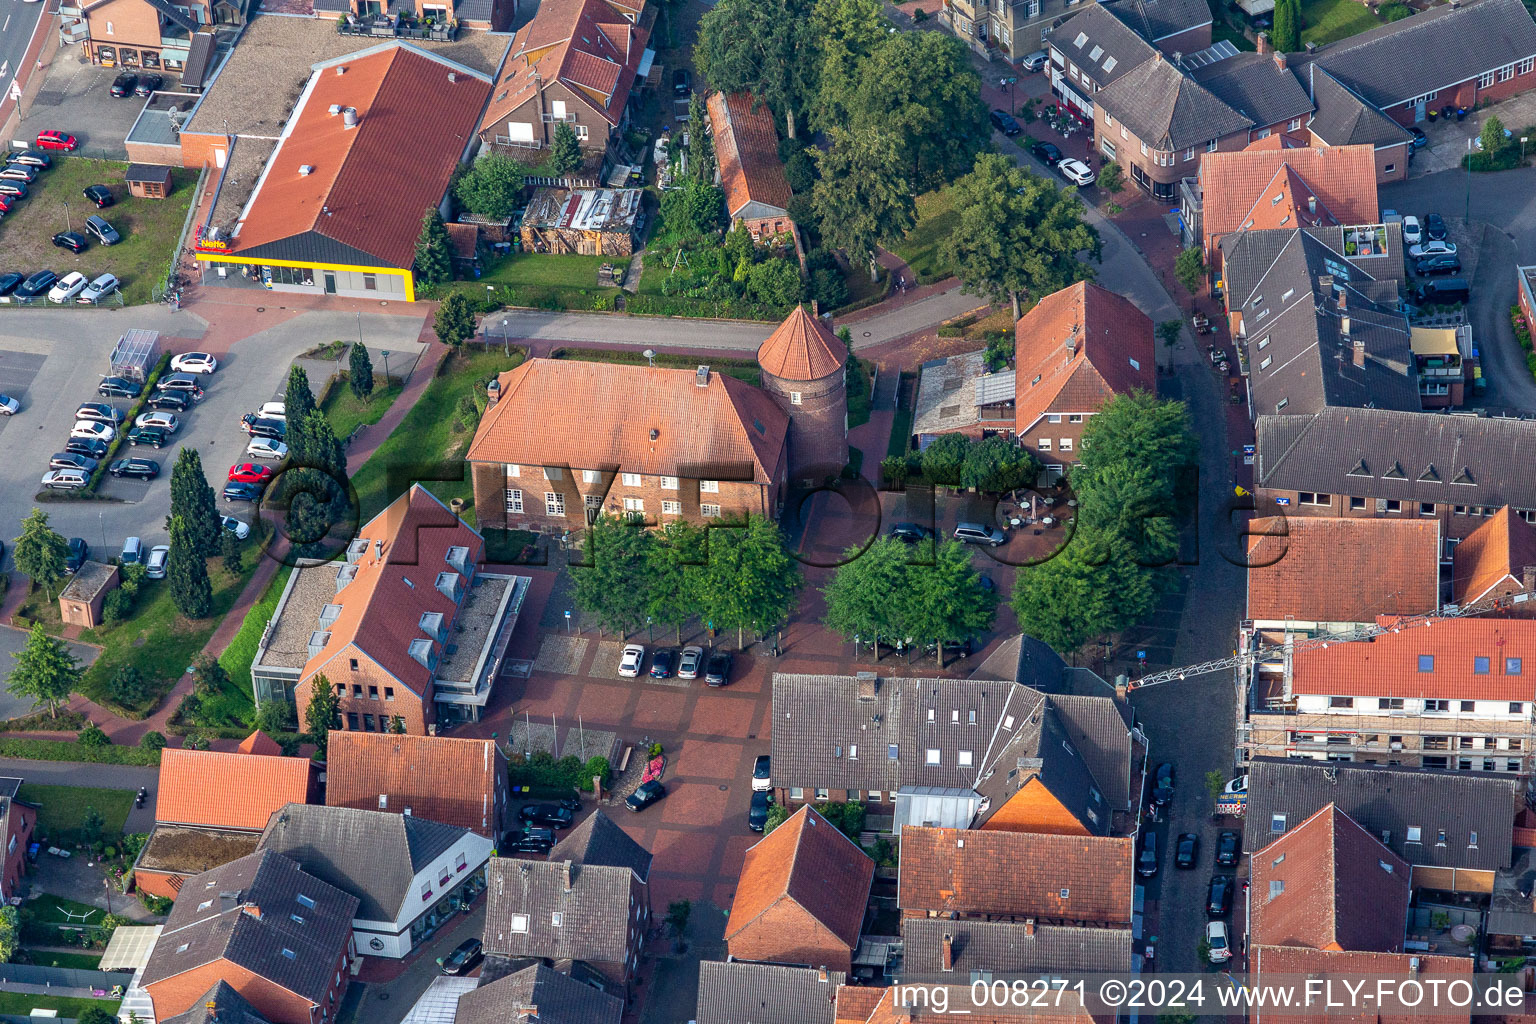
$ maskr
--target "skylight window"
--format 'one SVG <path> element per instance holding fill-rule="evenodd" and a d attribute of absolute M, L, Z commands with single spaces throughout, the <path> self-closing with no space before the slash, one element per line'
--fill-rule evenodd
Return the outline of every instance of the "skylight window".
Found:
<path fill-rule="evenodd" d="M 1088 38 L 1085 32 L 1080 32 L 1074 41 L 1074 46 L 1080 49 L 1086 44 Z"/>
<path fill-rule="evenodd" d="M 316 904 L 314 900 L 306 895 L 300 893 L 296 898 L 297 902 L 302 906 L 306 908 L 314 908 Z"/>
<path fill-rule="evenodd" d="M 1095 45 L 1089 54 L 1089 59 L 1096 62 L 1098 61 L 1103 52 L 1102 46 Z"/>
<path fill-rule="evenodd" d="M 1103 71 L 1107 73 L 1111 72 L 1117 64 L 1117 58 L 1111 56 L 1104 61 L 1103 66 Z"/>

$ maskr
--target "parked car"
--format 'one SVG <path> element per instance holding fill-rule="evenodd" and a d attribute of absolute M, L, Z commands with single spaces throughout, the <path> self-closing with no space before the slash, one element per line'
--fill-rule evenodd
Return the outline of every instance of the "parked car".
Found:
<path fill-rule="evenodd" d="M 673 74 L 673 85 L 675 96 L 688 96 L 692 90 L 692 73 L 687 67 L 678 67 Z"/>
<path fill-rule="evenodd" d="M 645 654 L 645 648 L 637 644 L 630 644 L 623 648 L 619 670 L 619 676 L 633 678 L 639 677 Z"/>
<path fill-rule="evenodd" d="M 1143 877 L 1153 877 L 1158 871 L 1157 837 L 1155 832 L 1148 831 L 1143 834 L 1137 865 L 1137 873 Z"/>
<path fill-rule="evenodd" d="M 98 439 L 70 438 L 67 442 L 65 448 L 66 452 L 83 455 L 98 460 L 105 457 L 109 449 L 109 443 Z"/>
<path fill-rule="evenodd" d="M 164 446 L 168 441 L 168 435 L 166 431 L 159 428 L 135 426 L 128 431 L 125 438 L 129 445 L 146 445 L 158 449 Z"/>
<path fill-rule="evenodd" d="M 1436 280 L 1426 281 L 1419 285 L 1415 291 L 1415 297 L 1419 305 L 1451 305 L 1468 302 L 1471 294 L 1467 280 L 1458 276 Z"/>
<path fill-rule="evenodd" d="M 8 180 L 19 181 L 25 184 L 32 184 L 37 177 L 38 169 L 30 165 L 18 163 L 12 163 L 0 168 L 0 178 Z"/>
<path fill-rule="evenodd" d="M 279 461 L 283 460 L 288 455 L 288 446 L 283 442 L 261 437 L 251 439 L 246 447 L 245 456 L 252 458 Z"/>
<path fill-rule="evenodd" d="M 461 943 L 451 952 L 439 962 L 443 974 L 453 976 L 466 974 L 476 966 L 483 957 L 482 944 L 480 940 L 475 938 L 468 938 Z"/>
<path fill-rule="evenodd" d="M 31 275 L 15 288 L 12 294 L 17 298 L 32 298 L 45 293 L 58 281 L 58 275 L 50 270 L 42 270 Z"/>
<path fill-rule="evenodd" d="M 260 501 L 263 489 L 260 485 L 235 481 L 226 483 L 222 493 L 225 500 L 233 502 L 246 502 L 255 503 Z"/>
<path fill-rule="evenodd" d="M 1221 867 L 1235 867 L 1240 856 L 1241 848 L 1241 833 L 1237 831 L 1222 831 L 1219 835 L 1215 858 L 1216 864 Z"/>
<path fill-rule="evenodd" d="M 141 538 L 134 535 L 125 539 L 124 546 L 120 555 L 119 560 L 124 564 L 136 564 L 142 560 L 144 552 Z"/>
<path fill-rule="evenodd" d="M 99 460 L 83 455 L 66 451 L 53 454 L 50 458 L 49 469 L 77 469 L 86 473 L 93 473 L 99 464 Z"/>
<path fill-rule="evenodd" d="M 220 517 L 222 529 L 231 533 L 239 540 L 245 540 L 250 534 L 250 525 L 234 517 L 225 515 Z"/>
<path fill-rule="evenodd" d="M 115 460 L 109 465 L 109 472 L 115 477 L 132 477 L 147 480 L 155 479 L 159 475 L 160 469 L 159 463 L 151 459 L 140 457 L 129 457 Z"/>
<path fill-rule="evenodd" d="M 887 533 L 888 537 L 900 540 L 908 544 L 916 544 L 933 538 L 935 534 L 932 529 L 917 524 L 905 522 L 900 522 L 893 525 Z"/>
<path fill-rule="evenodd" d="M 75 574 L 89 555 L 89 546 L 83 538 L 70 538 L 67 544 L 67 551 L 65 563 L 65 572 L 69 575 Z"/>
<path fill-rule="evenodd" d="M 11 197 L 15 199 L 25 199 L 29 194 L 27 186 L 23 183 L 16 180 L 0 179 L 0 195 Z"/>
<path fill-rule="evenodd" d="M 48 301 L 57 304 L 64 304 L 77 296 L 89 285 L 89 280 L 82 272 L 74 271 L 59 280 L 48 293 Z"/>
<path fill-rule="evenodd" d="M 1213 964 L 1220 964 L 1229 961 L 1232 955 L 1228 940 L 1227 928 L 1224 922 L 1218 920 L 1207 923 L 1206 938 L 1209 949 L 1208 959 Z"/>
<path fill-rule="evenodd" d="M 1195 867 L 1198 859 L 1200 840 L 1199 835 L 1192 833 L 1184 833 L 1179 835 L 1177 840 L 1175 861 L 1176 867 L 1183 869 L 1191 869 Z"/>
<path fill-rule="evenodd" d="M 198 352 L 188 352 L 173 356 L 170 363 L 170 367 L 173 371 L 200 374 L 211 374 L 216 371 L 218 363 L 216 357 L 208 353 Z"/>
<path fill-rule="evenodd" d="M 140 76 L 134 91 L 136 96 L 143 97 L 148 97 L 154 92 L 160 89 L 163 84 L 163 78 L 158 74 L 148 73 Z"/>
<path fill-rule="evenodd" d="M 682 679 L 697 679 L 704 658 L 703 648 L 695 645 L 690 645 L 682 649 L 677 672 L 678 677 Z"/>
<path fill-rule="evenodd" d="M 107 221 L 98 215 L 91 215 L 86 219 L 85 226 L 86 232 L 94 237 L 104 246 L 111 246 L 121 240 L 121 234 Z"/>
<path fill-rule="evenodd" d="M 160 410 L 168 409 L 177 412 L 184 412 L 192 406 L 194 399 L 189 392 L 158 389 L 146 399 L 146 403 L 151 409 Z"/>
<path fill-rule="evenodd" d="M 1006 111 L 999 109 L 993 109 L 990 114 L 992 124 L 1006 136 L 1011 137 L 1019 135 L 1022 130 L 1017 121 Z"/>
<path fill-rule="evenodd" d="M 248 435 L 255 437 L 265 437 L 277 440 L 283 440 L 286 435 L 286 425 L 284 421 L 258 417 L 251 414 L 247 414 L 242 417 L 242 427 Z"/>
<path fill-rule="evenodd" d="M 663 798 L 667 792 L 660 781 L 653 780 L 641 784 L 638 788 L 625 799 L 625 806 L 632 811 L 639 812 Z"/>
<path fill-rule="evenodd" d="M 1095 183 L 1095 174 L 1087 164 L 1074 158 L 1067 158 L 1060 161 L 1056 166 L 1057 171 L 1069 181 L 1079 186 L 1087 186 Z"/>
<path fill-rule="evenodd" d="M 1063 153 L 1055 144 L 1040 140 L 1032 140 L 1030 144 L 1030 152 L 1039 159 L 1051 167 L 1055 167 L 1064 157 Z"/>
<path fill-rule="evenodd" d="M 20 404 L 18 400 L 4 393 L 0 393 L 0 415 L 7 416 L 13 415 L 20 411 Z"/>
<path fill-rule="evenodd" d="M 81 489 L 85 487 L 90 479 L 89 475 L 77 469 L 60 469 L 47 471 L 41 479 L 41 486 L 48 489 L 62 490 Z"/>
<path fill-rule="evenodd" d="M 158 410 L 140 414 L 135 420 L 135 426 L 159 428 L 169 434 L 173 434 L 179 429 L 180 423 L 177 417 L 173 413 Z"/>
<path fill-rule="evenodd" d="M 1448 227 L 1440 214 L 1436 213 L 1427 213 L 1424 219 L 1424 232 L 1429 240 L 1439 241 L 1445 240 L 1448 234 Z"/>
<path fill-rule="evenodd" d="M 1428 141 L 1427 136 L 1422 129 L 1416 126 L 1409 126 L 1408 129 L 1412 137 L 1412 148 L 1416 150 L 1427 145 Z"/>
<path fill-rule="evenodd" d="M 80 293 L 79 302 L 95 303 L 118 290 L 121 282 L 112 273 L 103 273 L 96 278 Z"/>
<path fill-rule="evenodd" d="M 527 825 L 534 825 L 556 829 L 569 828 L 574 820 L 572 810 L 557 804 L 529 804 L 520 808 L 518 813 L 519 819 Z"/>
<path fill-rule="evenodd" d="M 88 420 L 115 425 L 121 423 L 124 418 L 124 413 L 110 404 L 102 403 L 83 403 L 77 409 L 75 416 L 76 420 Z"/>
<path fill-rule="evenodd" d="M 732 665 L 732 656 L 727 652 L 722 652 L 713 653 L 708 660 L 705 678 L 706 684 L 710 686 L 724 686 L 728 684 L 730 672 Z"/>
<path fill-rule="evenodd" d="M 1422 224 L 1416 216 L 1410 215 L 1402 216 L 1401 227 L 1402 238 L 1404 245 L 1411 246 L 1420 244 L 1424 241 Z"/>
<path fill-rule="evenodd" d="M 167 575 L 170 547 L 163 545 L 153 547 L 150 551 L 146 563 L 146 577 L 150 579 L 163 579 Z"/>
<path fill-rule="evenodd" d="M 89 420 L 77 420 L 71 430 L 69 437 L 99 440 L 110 442 L 116 437 L 116 431 L 114 427 L 105 423 Z"/>
<path fill-rule="evenodd" d="M 1457 246 L 1453 242 L 1429 240 L 1408 248 L 1407 252 L 1409 257 L 1417 259 L 1425 256 L 1445 254 L 1455 255 L 1458 251 Z"/>
<path fill-rule="evenodd" d="M 227 480 L 249 483 L 264 484 L 274 475 L 274 471 L 271 467 L 252 463 L 240 463 L 231 466 L 228 472 Z"/>
<path fill-rule="evenodd" d="M 1234 883 L 1232 876 L 1218 875 L 1212 877 L 1209 888 L 1207 912 L 1208 916 L 1212 918 L 1224 917 L 1230 912 L 1232 903 Z"/>
<path fill-rule="evenodd" d="M 42 169 L 51 167 L 52 157 L 43 152 L 29 150 L 18 153 L 12 153 L 6 158 L 8 162 L 25 164 Z"/>
<path fill-rule="evenodd" d="M 0 275 L 0 296 L 7 296 L 25 281 L 26 275 L 18 272 L 8 272 Z"/>
<path fill-rule="evenodd" d="M 1165 762 L 1157 766 L 1152 797 L 1154 805 L 1158 807 L 1165 807 L 1171 802 L 1174 792 L 1175 777 L 1174 766 L 1170 763 Z"/>
<path fill-rule="evenodd" d="M 1415 271 L 1420 275 L 1427 276 L 1439 274 L 1449 274 L 1458 273 L 1462 267 L 1459 255 L 1452 253 L 1437 253 L 1418 258 L 1414 263 Z"/>
<path fill-rule="evenodd" d="M 650 677 L 660 679 L 670 678 L 673 674 L 674 658 L 674 652 L 666 647 L 658 650 L 654 654 L 649 672 Z"/>
<path fill-rule="evenodd" d="M 766 791 L 754 791 L 751 795 L 749 807 L 748 824 L 749 829 L 754 832 L 765 832 L 769 808 L 772 802 L 771 794 Z"/>
<path fill-rule="evenodd" d="M 110 95 L 117 98 L 123 98 L 132 96 L 138 83 L 137 75 L 127 72 L 122 72 L 115 78 L 110 87 Z"/>
<path fill-rule="evenodd" d="M 88 246 L 86 238 L 78 232 L 60 232 L 52 236 L 52 242 L 54 246 L 67 249 L 77 255 L 83 252 Z"/>
<path fill-rule="evenodd" d="M 548 854 L 554 843 L 541 836 L 532 836 L 521 834 L 509 833 L 499 847 L 499 851 L 503 853 L 520 854 Z"/>
<path fill-rule="evenodd" d="M 271 401 L 263 404 L 256 413 L 257 419 L 268 419 L 282 423 L 286 428 L 286 420 L 285 403 L 281 401 Z"/>
<path fill-rule="evenodd" d="M 1247 792 L 1249 776 L 1245 773 L 1227 783 L 1223 788 L 1224 795 L 1233 795 Z"/>
<path fill-rule="evenodd" d="M 770 755 L 764 754 L 755 758 L 752 787 L 754 791 L 765 791 L 770 789 Z"/>
<path fill-rule="evenodd" d="M 967 543 L 984 544 L 991 546 L 997 546 L 1003 544 L 1007 539 L 1006 534 L 998 528 L 975 522 L 960 522 L 953 533 L 954 539 Z"/>
<path fill-rule="evenodd" d="M 521 834 L 532 839 L 544 841 L 552 846 L 556 840 L 555 832 L 551 828 L 529 825 L 525 825 Z"/>
<path fill-rule="evenodd" d="M 114 204 L 115 200 L 110 190 L 106 185 L 98 185 L 89 186 L 82 190 L 82 195 L 98 209 L 110 207 Z"/>
<path fill-rule="evenodd" d="M 1041 72 L 1049 62 L 1049 55 L 1047 51 L 1042 49 L 1030 53 L 1021 60 L 1020 64 L 1023 69 L 1032 72 Z"/>
<path fill-rule="evenodd" d="M 35 145 L 41 150 L 51 150 L 68 152 L 73 150 L 79 145 L 75 136 L 56 130 L 45 130 L 38 133 L 35 140 Z"/>

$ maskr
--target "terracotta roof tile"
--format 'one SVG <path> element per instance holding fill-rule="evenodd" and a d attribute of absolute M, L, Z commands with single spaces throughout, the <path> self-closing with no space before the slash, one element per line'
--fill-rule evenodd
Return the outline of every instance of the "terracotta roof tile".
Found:
<path fill-rule="evenodd" d="M 500 399 L 483 417 L 466 457 L 467 461 L 596 469 L 618 465 L 625 471 L 654 475 L 689 476 L 689 466 L 732 465 L 751 468 L 753 481 L 771 484 L 786 442 L 788 418 L 761 390 L 735 378 L 712 372 L 706 387 L 697 387 L 695 371 L 570 360 L 532 359 L 500 375 Z M 649 435 L 654 428 L 659 433 L 654 443 Z"/>
<path fill-rule="evenodd" d="M 709 97 L 707 104 L 722 185 L 725 192 L 728 215 L 735 217 L 749 203 L 756 203 L 782 211 L 786 209 L 792 194 L 778 155 L 778 138 L 773 115 L 766 105 L 759 103 L 748 93 L 727 94 L 718 91 Z"/>
<path fill-rule="evenodd" d="M 874 862 L 856 845 L 807 804 L 747 851 L 725 932 L 727 942 L 750 927 L 771 908 L 787 901 L 799 906 L 808 917 L 849 948 L 857 946 L 874 873 Z M 787 936 L 786 943 L 801 941 L 802 936 Z"/>
<path fill-rule="evenodd" d="M 1031 916 L 1062 921 L 1127 924 L 1131 921 L 1133 839 L 916 827 L 903 827 L 897 902 L 902 910 L 1023 917 Z"/>
<path fill-rule="evenodd" d="M 1016 325 L 1016 428 L 1022 435 L 1046 412 L 1094 413 L 1109 397 L 1139 389 L 1156 392 L 1155 350 L 1152 321 L 1127 299 L 1089 282 L 1080 282 L 1045 297 Z M 1072 352 L 1064 348 L 1067 340 L 1075 340 Z"/>
<path fill-rule="evenodd" d="M 1254 145 L 1240 151 L 1208 153 L 1202 159 L 1199 173 L 1203 196 L 1203 229 L 1207 251 L 1224 235 L 1240 229 L 1256 211 L 1261 216 L 1274 193 L 1268 189 L 1282 169 L 1290 171 L 1283 180 L 1291 204 L 1306 209 L 1306 200 L 1315 195 L 1320 209 L 1326 209 L 1336 224 L 1375 224 L 1380 218 L 1377 196 L 1374 151 L 1370 145 L 1353 145 L 1325 148 L 1286 148 L 1276 141 L 1269 149 Z M 1295 226 L 1294 220 L 1288 225 L 1259 223 L 1256 218 L 1254 228 Z"/>
<path fill-rule="evenodd" d="M 314 783 L 311 762 L 305 758 L 167 748 L 162 753 L 156 807 L 156 822 L 255 831 L 265 828 L 271 814 L 288 803 L 306 803 L 320 794 Z"/>
<path fill-rule="evenodd" d="M 822 379 L 842 369 L 847 359 L 847 346 L 822 322 L 801 305 L 797 305 L 786 318 L 760 346 L 757 352 L 757 360 L 761 368 L 770 375 L 788 380 L 809 381 Z"/>
<path fill-rule="evenodd" d="M 413 816 L 474 831 L 485 837 L 499 839 L 499 816 L 504 800 L 506 761 L 492 740 L 336 731 L 328 747 L 326 801 L 329 806 L 402 812 L 409 808 Z M 442 784 L 445 779 L 454 780 L 450 787 Z"/>
<path fill-rule="evenodd" d="M 485 75 L 399 42 L 319 65 L 268 166 L 236 234 L 234 252 L 248 252 L 306 235 L 318 236 L 322 244 L 350 249 L 392 267 L 411 268 L 423 210 L 439 203 L 491 90 Z M 356 108 L 359 124 L 346 129 L 342 116 L 328 113 L 331 105 Z M 277 255 L 275 248 L 260 254 Z"/>
<path fill-rule="evenodd" d="M 240 743 L 237 749 L 239 753 L 277 756 L 282 756 L 283 750 L 279 744 L 259 728 Z"/>
<path fill-rule="evenodd" d="M 1505 506 L 1486 522 L 1480 525 L 1454 548 L 1453 599 L 1459 606 L 1475 605 L 1510 589 L 1523 589 L 1527 571 L 1536 566 L 1536 528 Z"/>
<path fill-rule="evenodd" d="M 1536 619 L 1455 618 L 1381 634 L 1369 640 L 1298 651 L 1293 654 L 1291 690 L 1297 694 L 1527 702 L 1536 700 Z M 1377 621 L 1390 626 L 1393 620 L 1384 616 Z"/>
<path fill-rule="evenodd" d="M 1319 951 L 1300 947 L 1276 947 L 1253 945 L 1250 950 L 1250 960 L 1257 975 L 1333 978 L 1349 976 L 1471 975 L 1474 965 L 1473 958 L 1422 954 Z M 1284 1013 L 1284 1019 L 1295 1024 L 1413 1024 L 1424 1021 L 1423 1016 L 1380 1011 L 1374 1007 L 1355 1012 L 1336 1008 L 1317 1014 Z M 1444 1024 L 1467 1024 L 1472 1019 L 1468 1011 L 1449 1012 L 1438 1010 L 1435 1020 Z"/>
<path fill-rule="evenodd" d="M 1332 802 L 1252 856 L 1250 936 L 1254 944 L 1381 952 L 1401 952 L 1405 938 L 1410 890 L 1409 866 L 1336 806 Z"/>
<path fill-rule="evenodd" d="M 1439 520 L 1357 519 L 1274 517 L 1253 520 L 1248 526 L 1248 619 L 1277 620 L 1290 616 L 1303 621 L 1370 622 L 1379 614 L 1414 615 L 1436 610 L 1439 599 Z"/>

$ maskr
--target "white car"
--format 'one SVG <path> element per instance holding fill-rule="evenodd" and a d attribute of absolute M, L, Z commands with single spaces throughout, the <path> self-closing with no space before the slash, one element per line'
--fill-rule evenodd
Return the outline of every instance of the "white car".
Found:
<path fill-rule="evenodd" d="M 1248 788 L 1248 775 L 1244 774 L 1226 784 L 1223 790 L 1223 795 L 1233 795 L 1246 793 Z"/>
<path fill-rule="evenodd" d="M 632 644 L 624 647 L 619 668 L 619 676 L 633 678 L 639 677 L 646 650 L 642 645 Z"/>
<path fill-rule="evenodd" d="M 0 415 L 8 416 L 16 414 L 20 409 L 19 401 L 8 395 L 0 393 Z"/>
<path fill-rule="evenodd" d="M 88 420 L 77 420 L 74 425 L 69 435 L 71 439 L 94 439 L 110 442 L 116 438 L 116 429 L 110 425 Z"/>
<path fill-rule="evenodd" d="M 1091 169 L 1083 162 L 1074 158 L 1065 158 L 1057 164 L 1056 169 L 1067 179 L 1077 185 L 1084 186 L 1094 184 L 1095 176 Z"/>
<path fill-rule="evenodd" d="M 266 438 L 253 438 L 248 445 L 245 452 L 248 457 L 258 459 L 277 461 L 284 459 L 288 453 L 288 446 L 282 442 Z"/>
<path fill-rule="evenodd" d="M 704 651 L 702 647 L 695 645 L 683 647 L 677 671 L 678 679 L 696 679 L 703 667 L 704 659 Z"/>
<path fill-rule="evenodd" d="M 76 271 L 68 274 L 57 282 L 48 294 L 49 301 L 58 304 L 64 303 L 76 297 L 88 286 L 89 280 L 83 273 Z"/>
<path fill-rule="evenodd" d="M 142 428 L 159 428 L 169 434 L 175 433 L 179 428 L 179 421 L 173 413 L 160 410 L 154 410 L 140 415 L 135 420 L 135 425 Z"/>
<path fill-rule="evenodd" d="M 236 518 L 229 516 L 221 516 L 221 524 L 223 529 L 231 533 L 239 540 L 245 540 L 250 534 L 250 525 Z"/>
<path fill-rule="evenodd" d="M 255 416 L 259 419 L 274 419 L 286 422 L 285 407 L 284 402 L 275 401 L 264 403 L 258 410 Z"/>
<path fill-rule="evenodd" d="M 60 469 L 46 472 L 41 479 L 41 486 L 45 488 L 64 490 L 85 488 L 89 480 L 89 475 L 78 469 Z"/>
<path fill-rule="evenodd" d="M 1422 226 L 1418 218 L 1412 215 L 1405 215 L 1402 219 L 1401 231 L 1403 243 L 1408 246 L 1419 245 L 1423 240 L 1423 231 Z"/>
<path fill-rule="evenodd" d="M 1418 258 L 1424 256 L 1443 254 L 1453 255 L 1457 254 L 1457 247 L 1454 242 L 1430 240 L 1417 245 L 1409 246 L 1408 255 L 1413 258 Z"/>
<path fill-rule="evenodd" d="M 1209 949 L 1208 957 L 1211 964 L 1220 964 L 1231 960 L 1232 953 L 1228 940 L 1227 928 L 1225 922 L 1217 920 L 1208 922 L 1206 933 L 1206 939 Z"/>
<path fill-rule="evenodd" d="M 80 294 L 78 301 L 84 303 L 95 303 L 118 290 L 120 283 L 114 274 L 107 273 L 101 275 L 91 282 Z"/>
<path fill-rule="evenodd" d="M 188 352 L 173 356 L 169 366 L 175 371 L 204 374 L 211 374 L 216 371 L 218 363 L 217 359 L 209 353 L 197 352 Z"/>
<path fill-rule="evenodd" d="M 166 577 L 170 550 L 168 546 L 161 545 L 151 549 L 147 563 L 146 576 L 151 579 L 161 579 Z"/>

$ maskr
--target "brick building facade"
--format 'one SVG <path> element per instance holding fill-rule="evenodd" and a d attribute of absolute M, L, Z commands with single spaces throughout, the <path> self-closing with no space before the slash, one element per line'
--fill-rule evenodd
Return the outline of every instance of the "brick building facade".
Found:
<path fill-rule="evenodd" d="M 847 346 L 819 319 L 798 304 L 789 316 L 759 348 L 757 354 L 762 387 L 789 420 L 790 475 L 797 479 L 820 478 L 837 474 L 848 461 L 846 373 Z"/>

